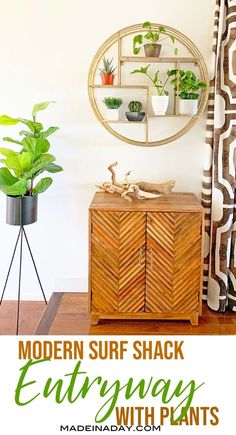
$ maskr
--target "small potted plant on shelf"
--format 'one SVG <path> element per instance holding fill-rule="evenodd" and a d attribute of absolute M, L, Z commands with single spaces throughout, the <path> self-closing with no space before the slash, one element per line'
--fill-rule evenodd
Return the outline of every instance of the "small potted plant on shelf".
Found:
<path fill-rule="evenodd" d="M 113 85 L 115 76 L 114 71 L 115 73 L 116 67 L 113 66 L 113 58 L 111 59 L 104 57 L 103 60 L 103 67 L 101 68 L 99 68 L 100 74 L 102 80 L 102 84 L 105 85 Z"/>
<path fill-rule="evenodd" d="M 174 89 L 177 93 L 179 90 L 179 115 L 189 115 L 193 116 L 197 114 L 198 108 L 198 99 L 199 95 L 198 90 L 207 88 L 207 84 L 198 79 L 195 74 L 191 71 L 187 71 L 175 69 L 168 72 L 169 77 L 174 76 L 170 83 L 174 86 Z"/>
<path fill-rule="evenodd" d="M 129 120 L 127 121 L 139 122 L 143 121 L 143 120 L 145 116 L 145 112 L 142 112 L 142 103 L 138 101 L 131 101 L 128 106 L 128 107 L 130 111 L 127 111 L 126 114 L 126 118 Z"/>
<path fill-rule="evenodd" d="M 0 153 L 3 157 L 0 161 L 3 166 L 0 169 L 0 190 L 7 195 L 7 223 L 11 225 L 25 225 L 33 223 L 37 220 L 37 214 L 38 194 L 45 192 L 53 182 L 52 177 L 43 177 L 35 184 L 36 179 L 44 172 L 53 173 L 59 172 L 63 170 L 61 166 L 55 164 L 55 157 L 49 153 L 50 144 L 47 137 L 57 131 L 59 127 L 50 127 L 44 131 L 42 123 L 36 121 L 36 116 L 38 112 L 47 108 L 50 102 L 44 102 L 35 105 L 32 112 L 32 120 L 21 118 L 13 118 L 7 115 L 0 116 L 0 125 L 6 126 L 15 125 L 22 122 L 29 130 L 21 130 L 19 133 L 22 139 L 13 139 L 9 137 L 4 137 L 3 141 L 14 143 L 18 147 L 17 151 L 7 148 L 0 148 Z"/>
<path fill-rule="evenodd" d="M 168 93 L 165 88 L 169 79 L 169 75 L 167 73 L 167 77 L 164 82 L 164 83 L 160 80 L 159 75 L 159 71 L 156 71 L 153 76 L 153 77 L 149 74 L 149 70 L 150 64 L 145 67 L 140 67 L 142 68 L 134 70 L 130 73 L 133 74 L 140 73 L 145 75 L 149 78 L 152 83 L 157 94 L 158 95 L 152 95 L 151 99 L 153 111 L 155 115 L 165 115 L 165 114 L 167 110 L 169 101 L 169 97 Z"/>
<path fill-rule="evenodd" d="M 142 44 L 144 47 L 145 57 L 158 57 L 160 54 L 162 45 L 170 45 L 162 42 L 165 40 L 170 40 L 174 45 L 175 41 L 174 36 L 170 33 L 167 32 L 164 26 L 160 25 L 157 28 L 157 30 L 153 30 L 150 21 L 143 22 L 143 29 L 147 29 L 147 33 L 143 35 L 144 34 L 139 34 L 134 36 L 133 41 L 133 52 L 135 55 L 139 54 Z M 178 52 L 178 49 L 177 48 L 173 49 L 176 56 Z"/>
<path fill-rule="evenodd" d="M 106 119 L 110 121 L 118 121 L 119 119 L 119 109 L 123 102 L 122 98 L 116 97 L 105 97 L 103 101 L 107 108 L 106 113 Z"/>

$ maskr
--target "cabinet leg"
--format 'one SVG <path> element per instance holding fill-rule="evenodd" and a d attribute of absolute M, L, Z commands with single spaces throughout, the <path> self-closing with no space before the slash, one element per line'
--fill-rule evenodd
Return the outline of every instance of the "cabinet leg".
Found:
<path fill-rule="evenodd" d="M 190 316 L 190 321 L 192 326 L 197 326 L 199 322 L 198 323 L 198 319 L 199 315 L 198 314 L 194 314 Z"/>
<path fill-rule="evenodd" d="M 90 319 L 91 326 L 92 325 L 97 325 L 99 322 L 99 315 L 93 314 L 91 314 Z"/>

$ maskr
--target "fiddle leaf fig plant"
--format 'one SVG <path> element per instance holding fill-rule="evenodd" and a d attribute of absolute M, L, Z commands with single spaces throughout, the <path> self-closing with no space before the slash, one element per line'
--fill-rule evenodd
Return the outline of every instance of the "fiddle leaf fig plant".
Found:
<path fill-rule="evenodd" d="M 34 196 L 46 191 L 53 181 L 51 177 L 46 177 L 42 178 L 35 184 L 36 178 L 44 172 L 53 173 L 59 172 L 64 169 L 55 163 L 55 157 L 49 153 L 50 143 L 46 138 L 58 130 L 58 127 L 50 127 L 45 130 L 42 124 L 36 121 L 36 117 L 39 111 L 46 109 L 52 101 L 35 104 L 32 111 L 32 120 L 21 118 L 13 118 L 7 115 L 0 116 L 0 125 L 7 126 L 13 126 L 20 123 L 26 126 L 29 130 L 20 130 L 19 134 L 23 137 L 21 140 L 10 138 L 12 137 L 4 137 L 3 140 L 17 145 L 20 149 L 16 150 L 0 147 L 0 162 L 2 166 L 0 169 L 0 190 L 7 195 L 16 196 Z"/>

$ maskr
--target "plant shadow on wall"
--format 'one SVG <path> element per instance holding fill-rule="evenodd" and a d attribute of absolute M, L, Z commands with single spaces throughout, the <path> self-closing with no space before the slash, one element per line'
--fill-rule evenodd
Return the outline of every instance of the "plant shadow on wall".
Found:
<path fill-rule="evenodd" d="M 0 162 L 5 166 L 0 168 L 0 190 L 8 196 L 18 197 L 22 197 L 26 196 L 33 197 L 46 191 L 52 183 L 52 177 L 47 177 L 41 178 L 35 186 L 35 179 L 44 172 L 54 173 L 62 171 L 62 167 L 54 163 L 56 158 L 48 152 L 50 148 L 50 144 L 47 138 L 49 136 L 59 129 L 56 127 L 50 127 L 44 131 L 42 123 L 36 122 L 36 116 L 39 111 L 46 109 L 51 102 L 44 102 L 35 105 L 32 112 L 32 120 L 21 118 L 13 118 L 7 115 L 0 116 L 0 125 L 7 126 L 15 125 L 22 122 L 29 130 L 22 130 L 18 133 L 24 138 L 20 140 L 8 137 L 4 137 L 3 140 L 17 145 L 21 148 L 17 151 L 7 148 L 0 148 L 0 154 L 5 158 L 1 158 Z"/>

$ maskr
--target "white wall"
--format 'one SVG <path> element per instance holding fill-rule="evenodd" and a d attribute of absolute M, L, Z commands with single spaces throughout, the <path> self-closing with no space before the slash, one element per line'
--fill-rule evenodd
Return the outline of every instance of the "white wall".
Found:
<path fill-rule="evenodd" d="M 199 194 L 201 186 L 201 176 L 204 154 L 204 137 L 205 117 L 201 118 L 191 131 L 178 140 L 164 146 L 150 149 L 137 147 L 123 143 L 108 133 L 97 121 L 91 109 L 87 94 L 87 75 L 92 58 L 102 43 L 112 34 L 123 27 L 148 20 L 165 24 L 175 28 L 184 33 L 197 45 L 209 66 L 213 25 L 214 0 L 149 0 L 147 4 L 140 0 L 121 0 L 114 2 L 107 0 L 93 0 L 89 2 L 78 0 L 1 0 L 0 51 L 0 112 L 15 116 L 28 117 L 34 103 L 46 100 L 56 100 L 56 104 L 40 115 L 40 120 L 47 125 L 56 125 L 61 127 L 52 140 L 52 152 L 56 154 L 58 162 L 64 166 L 64 174 L 55 174 L 53 187 L 39 198 L 39 222 L 26 228 L 48 297 L 55 290 L 85 290 L 88 264 L 87 219 L 88 209 L 94 190 L 94 184 L 106 180 L 107 174 L 106 167 L 111 161 L 119 160 L 120 175 L 130 168 L 134 178 L 160 181 L 170 178 L 176 178 L 176 191 L 191 191 Z M 1 289 L 18 229 L 5 224 L 5 198 L 0 194 L 0 289 Z M 28 256 L 24 257 L 23 298 L 40 299 L 40 294 Z M 15 298 L 17 290 L 17 267 L 14 267 L 6 298 Z M 8 129 L 1 126 L 0 137 L 7 135 L 17 136 L 18 126 Z"/>

